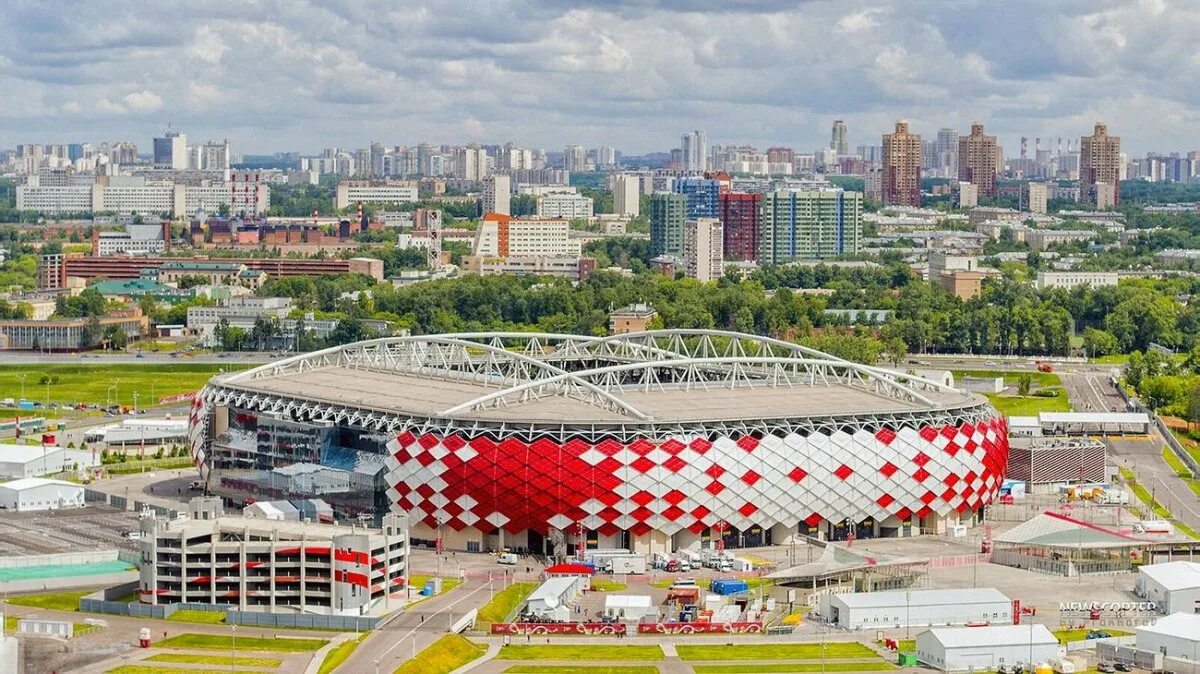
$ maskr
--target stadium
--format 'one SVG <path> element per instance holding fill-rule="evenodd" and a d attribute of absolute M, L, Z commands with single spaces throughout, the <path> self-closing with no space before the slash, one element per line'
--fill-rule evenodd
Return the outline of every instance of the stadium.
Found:
<path fill-rule="evenodd" d="M 676 329 L 597 337 L 533 333 L 480 333 L 381 338 L 291 357 L 250 370 L 217 376 L 196 396 L 189 428 L 192 455 L 210 491 L 239 503 L 270 499 L 317 498 L 330 503 L 338 517 L 378 518 L 392 510 L 413 515 L 413 541 L 472 551 L 512 548 L 542 552 L 564 545 L 652 552 L 711 546 L 746 547 L 784 543 L 796 533 L 836 540 L 907 536 L 973 522 L 998 492 L 1008 459 L 1006 422 L 983 398 L 923 378 L 855 363 L 781 340 L 732 332 Z"/>

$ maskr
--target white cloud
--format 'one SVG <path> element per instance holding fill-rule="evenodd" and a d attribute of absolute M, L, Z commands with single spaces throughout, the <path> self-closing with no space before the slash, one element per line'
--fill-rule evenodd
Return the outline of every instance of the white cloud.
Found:
<path fill-rule="evenodd" d="M 141 114 L 155 112 L 159 110 L 163 107 L 163 101 L 161 97 L 153 92 L 149 91 L 139 91 L 128 94 L 122 99 L 124 104 L 128 111 L 137 114 Z"/>

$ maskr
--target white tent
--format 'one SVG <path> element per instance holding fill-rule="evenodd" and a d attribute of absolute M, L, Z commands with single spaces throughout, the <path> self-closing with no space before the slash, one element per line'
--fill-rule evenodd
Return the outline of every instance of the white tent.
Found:
<path fill-rule="evenodd" d="M 638 621 L 648 614 L 654 612 L 652 598 L 648 595 L 606 595 L 604 605 L 605 615 L 613 619 Z"/>

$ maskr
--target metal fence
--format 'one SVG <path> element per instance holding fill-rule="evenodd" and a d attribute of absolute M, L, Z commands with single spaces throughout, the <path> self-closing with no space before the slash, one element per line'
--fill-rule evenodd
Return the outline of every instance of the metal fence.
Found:
<path fill-rule="evenodd" d="M 369 631 L 375 628 L 381 619 L 374 617 L 303 614 L 280 614 L 230 610 L 226 614 L 226 623 L 262 627 L 324 629 L 336 631 Z"/>
<path fill-rule="evenodd" d="M 1200 477 L 1200 464 L 1179 442 L 1173 433 L 1152 409 L 1147 408 L 1137 398 L 1131 398 L 1122 386 L 1116 386 L 1117 390 L 1126 403 L 1127 407 L 1133 411 L 1146 413 L 1151 419 L 1154 426 L 1176 456 L 1188 469 L 1193 477 Z"/>

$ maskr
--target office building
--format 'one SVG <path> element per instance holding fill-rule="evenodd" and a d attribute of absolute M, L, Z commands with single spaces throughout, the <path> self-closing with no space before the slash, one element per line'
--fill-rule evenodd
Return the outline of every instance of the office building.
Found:
<path fill-rule="evenodd" d="M 609 334 L 625 334 L 642 332 L 650 328 L 651 322 L 659 314 L 652 306 L 642 303 L 636 303 L 611 311 L 609 317 Z"/>
<path fill-rule="evenodd" d="M 733 261 L 757 261 L 761 232 L 762 215 L 761 211 L 762 193 L 743 193 L 727 192 L 719 195 L 719 218 L 722 224 L 724 241 L 724 258 Z"/>
<path fill-rule="evenodd" d="M 842 156 L 849 154 L 849 148 L 847 132 L 847 127 L 843 120 L 835 120 L 832 127 L 830 149 L 834 151 L 835 155 Z"/>
<path fill-rule="evenodd" d="M 148 319 L 138 311 L 134 310 L 100 317 L 98 321 L 99 335 L 89 319 L 39 320 L 0 320 L 0 349 L 8 350 L 61 351 L 77 351 L 98 346 L 109 329 L 118 330 L 124 333 L 130 342 L 145 335 L 148 329 Z"/>
<path fill-rule="evenodd" d="M 1093 135 L 1082 137 L 1080 142 L 1079 165 L 1079 177 L 1082 196 L 1087 202 L 1097 206 L 1099 202 L 1111 202 L 1112 207 L 1119 204 L 1119 186 L 1121 170 L 1120 138 L 1116 136 L 1109 136 L 1105 124 L 1096 122 Z M 1111 190 L 1111 196 L 1099 195 L 1098 192 Z"/>
<path fill-rule="evenodd" d="M 721 191 L 721 182 L 715 179 L 691 177 L 676 180 L 672 190 L 687 197 L 687 219 L 709 218 L 718 216 L 719 195 Z"/>
<path fill-rule="evenodd" d="M 861 247 L 862 229 L 862 193 L 839 190 L 806 190 L 802 191 L 775 191 L 763 195 L 762 208 L 761 239 L 758 262 L 765 265 L 782 264 L 798 260 L 816 260 L 857 253 Z"/>
<path fill-rule="evenodd" d="M 126 225 L 124 231 L 103 231 L 93 228 L 93 255 L 101 256 L 122 255 L 141 255 L 162 253 L 169 247 L 171 226 L 169 220 L 159 223 L 133 223 Z"/>
<path fill-rule="evenodd" d="M 617 215 L 634 217 L 640 214 L 640 198 L 641 194 L 639 177 L 632 175 L 619 175 L 614 178 L 614 210 Z"/>
<path fill-rule="evenodd" d="M 479 224 L 471 253 L 476 256 L 505 258 L 526 256 L 581 257 L 581 240 L 570 237 L 569 221 L 564 218 L 514 218 L 497 214 L 486 214 Z"/>
<path fill-rule="evenodd" d="M 681 141 L 681 168 L 686 171 L 708 171 L 708 154 L 707 133 L 702 130 L 695 130 L 682 136 Z M 696 216 L 700 217 L 710 217 L 708 216 Z"/>
<path fill-rule="evenodd" d="M 414 181 L 376 180 L 371 181 L 341 181 L 337 187 L 335 201 L 335 209 L 341 211 L 359 202 L 366 204 L 374 204 L 393 205 L 418 201 L 419 185 Z"/>
<path fill-rule="evenodd" d="M 999 156 L 996 137 L 985 134 L 983 124 L 973 123 L 969 135 L 959 137 L 958 165 L 958 178 L 960 182 L 969 182 L 977 187 L 979 197 L 993 199 L 996 195 L 996 184 L 997 168 Z"/>
<path fill-rule="evenodd" d="M 686 276 L 705 282 L 716 280 L 722 275 L 723 249 L 723 237 L 721 221 L 716 218 L 687 219 L 684 226 L 683 256 Z"/>
<path fill-rule="evenodd" d="M 35 270 L 36 286 L 38 290 L 60 290 L 66 288 L 67 281 L 66 258 L 65 254 L 46 254 L 38 256 Z"/>
<path fill-rule="evenodd" d="M 186 135 L 175 130 L 168 130 L 163 137 L 157 137 L 153 139 L 153 162 L 156 167 L 180 170 L 185 170 L 189 168 L 189 159 Z"/>
<path fill-rule="evenodd" d="M 574 192 L 552 192 L 541 195 L 537 199 L 536 209 L 538 217 L 574 219 L 578 218 L 589 218 L 593 216 L 594 210 L 593 199 Z"/>
<path fill-rule="evenodd" d="M 654 257 L 666 254 L 680 255 L 683 250 L 683 233 L 684 223 L 687 219 L 687 211 L 688 199 L 684 194 L 664 192 L 655 192 L 650 198 L 651 253 Z"/>
<path fill-rule="evenodd" d="M 137 597 L 142 604 L 196 603 L 231 605 L 242 611 L 279 612 L 353 616 L 376 615 L 390 608 L 389 598 L 405 589 L 410 551 L 407 516 L 393 513 L 382 516 L 382 530 L 353 524 L 345 525 L 224 516 L 220 498 L 200 497 L 191 500 L 188 517 L 173 519 L 147 511 L 140 520 L 140 549 L 142 560 Z"/>
<path fill-rule="evenodd" d="M 883 135 L 882 197 L 884 205 L 903 205 L 919 207 L 921 202 L 921 135 L 908 133 L 908 122 L 898 120 L 893 133 Z"/>
<path fill-rule="evenodd" d="M 510 201 L 511 197 L 511 178 L 505 174 L 494 174 L 484 181 L 484 188 L 482 196 L 482 213 L 496 213 L 506 215 L 511 215 Z"/>

